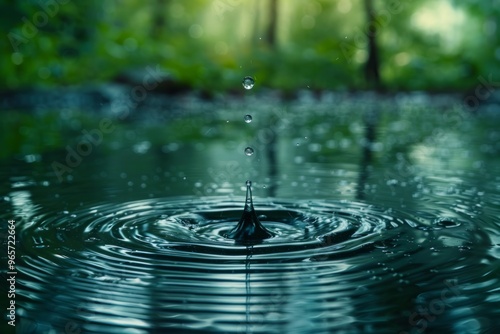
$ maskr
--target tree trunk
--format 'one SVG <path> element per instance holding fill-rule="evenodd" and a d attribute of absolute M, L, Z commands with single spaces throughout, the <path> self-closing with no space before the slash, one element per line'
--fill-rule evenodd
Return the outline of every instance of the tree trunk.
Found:
<path fill-rule="evenodd" d="M 166 5 L 167 0 L 155 0 L 152 5 L 151 10 L 152 8 L 152 17 L 151 36 L 155 39 L 160 38 L 163 32 L 166 28 L 166 21 L 165 17 L 166 9 Z"/>
<path fill-rule="evenodd" d="M 273 48 L 275 47 L 276 41 L 277 18 L 277 12 L 278 0 L 268 0 L 270 1 L 269 14 L 269 23 L 267 29 L 266 36 L 266 40 L 269 45 Z"/>
<path fill-rule="evenodd" d="M 365 64 L 364 70 L 365 74 L 365 78 L 369 86 L 376 89 L 380 88 L 381 84 L 379 70 L 380 63 L 379 65 L 378 49 L 376 39 L 377 32 L 376 27 L 375 12 L 373 6 L 373 0 L 364 0 L 365 8 L 367 17 L 368 25 L 368 29 L 367 33 L 368 39 L 368 58 Z"/>

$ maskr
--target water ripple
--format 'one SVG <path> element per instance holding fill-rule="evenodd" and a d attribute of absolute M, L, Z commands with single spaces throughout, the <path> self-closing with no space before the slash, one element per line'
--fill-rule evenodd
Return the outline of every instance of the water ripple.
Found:
<path fill-rule="evenodd" d="M 145 200 L 114 205 L 103 204 L 71 212 L 41 213 L 21 229 L 22 248 L 20 289 L 26 301 L 23 311 L 27 314 L 44 304 L 49 306 L 36 319 L 45 317 L 52 328 L 72 326 L 88 332 L 113 333 L 125 328 L 131 332 L 170 330 L 176 332 L 206 331 L 251 333 L 325 331 L 334 328 L 348 332 L 376 332 L 378 328 L 389 328 L 384 323 L 400 309 L 411 311 L 415 308 L 412 297 L 421 290 L 422 304 L 432 301 L 432 293 L 446 288 L 443 282 L 454 277 L 454 272 L 466 270 L 485 280 L 463 288 L 462 297 L 469 291 L 490 290 L 489 303 L 498 303 L 497 279 L 488 267 L 496 258 L 486 260 L 475 252 L 480 245 L 490 244 L 484 231 L 478 230 L 472 220 L 479 217 L 457 209 L 453 215 L 439 211 L 405 212 L 350 201 L 295 201 L 264 199 L 254 202 L 260 220 L 274 235 L 253 246 L 240 245 L 224 236 L 240 219 L 243 198 L 227 197 L 192 198 L 184 197 Z M 397 290 L 401 300 L 387 304 L 385 294 L 389 290 Z M 361 316 L 376 320 L 369 329 L 356 322 Z M 408 322 L 394 319 L 394 329 L 408 327 Z"/>

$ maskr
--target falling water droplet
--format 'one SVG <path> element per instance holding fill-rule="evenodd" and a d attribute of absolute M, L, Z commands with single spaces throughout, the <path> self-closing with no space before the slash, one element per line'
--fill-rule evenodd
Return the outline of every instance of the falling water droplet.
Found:
<path fill-rule="evenodd" d="M 246 76 L 243 80 L 242 83 L 243 87 L 248 90 L 253 88 L 254 84 L 255 84 L 255 80 L 250 76 Z"/>
<path fill-rule="evenodd" d="M 252 116 L 248 114 L 244 116 L 244 120 L 247 124 L 248 123 L 252 122 Z"/>
<path fill-rule="evenodd" d="M 252 156 L 254 153 L 254 149 L 250 147 L 246 147 L 244 151 L 247 156 Z"/>
<path fill-rule="evenodd" d="M 252 193 L 251 188 L 252 182 L 248 179 L 246 182 L 246 196 L 245 205 L 242 216 L 237 226 L 226 235 L 227 238 L 231 238 L 240 243 L 256 243 L 268 238 L 272 237 L 272 233 L 265 228 L 259 220 L 253 206 Z"/>

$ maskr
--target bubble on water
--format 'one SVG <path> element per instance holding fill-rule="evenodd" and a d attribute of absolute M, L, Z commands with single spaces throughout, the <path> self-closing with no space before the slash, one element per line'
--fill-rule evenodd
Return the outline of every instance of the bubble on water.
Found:
<path fill-rule="evenodd" d="M 434 225 L 439 228 L 450 228 L 457 227 L 461 225 L 459 222 L 457 222 L 450 218 L 440 218 L 434 221 Z"/>
<path fill-rule="evenodd" d="M 243 87 L 248 90 L 253 88 L 254 84 L 255 84 L 255 80 L 250 76 L 246 76 L 243 80 L 242 83 Z"/>
<path fill-rule="evenodd" d="M 244 120 L 247 124 L 248 123 L 252 122 L 252 116 L 248 114 L 244 116 Z"/>
<path fill-rule="evenodd" d="M 254 154 L 254 149 L 250 147 L 246 147 L 244 151 L 247 156 L 250 156 Z"/>

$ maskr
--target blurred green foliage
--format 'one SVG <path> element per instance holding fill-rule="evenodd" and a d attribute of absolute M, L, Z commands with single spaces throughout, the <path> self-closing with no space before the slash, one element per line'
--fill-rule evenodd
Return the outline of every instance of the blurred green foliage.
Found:
<path fill-rule="evenodd" d="M 198 88 L 213 90 L 224 90 L 236 88 L 244 75 L 254 75 L 261 86 L 289 89 L 305 88 L 318 89 L 365 89 L 362 67 L 366 59 L 366 17 L 362 0 L 279 0 L 276 21 L 276 43 L 269 43 L 267 36 L 270 19 L 269 0 L 150 0 L 146 1 L 132 0 L 55 0 L 25 1 L 3 0 L 0 4 L 0 27 L 4 35 L 0 42 L 2 80 L 0 84 L 2 89 L 15 89 L 32 86 L 88 84 L 107 81 L 128 70 L 158 64 L 179 80 Z M 435 90 L 471 88 L 475 86 L 479 75 L 492 75 L 494 79 L 500 77 L 500 26 L 500 1 L 464 0 L 373 0 L 377 14 L 377 38 L 379 47 L 382 78 L 385 86 L 391 89 L 416 89 Z"/>

